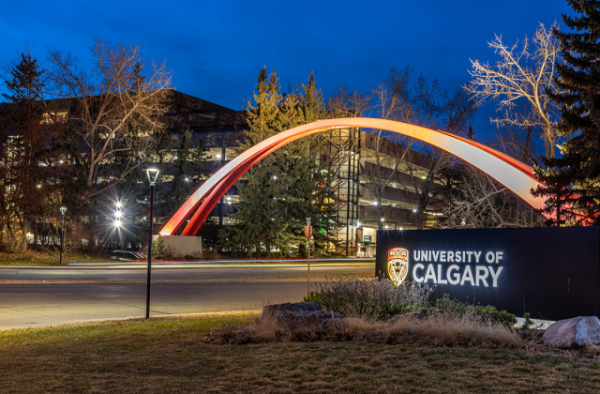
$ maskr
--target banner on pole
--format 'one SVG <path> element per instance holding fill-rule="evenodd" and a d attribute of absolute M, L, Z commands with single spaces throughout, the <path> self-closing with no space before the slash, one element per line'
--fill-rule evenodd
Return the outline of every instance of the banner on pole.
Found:
<path fill-rule="evenodd" d="M 312 238 L 312 234 L 311 219 L 312 218 L 308 217 L 306 218 L 307 222 L 307 226 L 305 226 L 305 238 Z"/>

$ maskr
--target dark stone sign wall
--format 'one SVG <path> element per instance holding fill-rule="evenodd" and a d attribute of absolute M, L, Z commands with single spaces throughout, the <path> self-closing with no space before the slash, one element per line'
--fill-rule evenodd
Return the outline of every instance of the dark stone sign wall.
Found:
<path fill-rule="evenodd" d="M 491 305 L 521 316 L 526 312 L 530 312 L 532 318 L 554 320 L 591 315 L 600 316 L 600 227 L 573 227 L 561 228 L 548 228 L 425 230 L 378 231 L 377 240 L 376 272 L 396 282 L 415 281 L 437 287 L 432 298 L 440 298 L 445 293 L 458 300 L 474 304 Z"/>

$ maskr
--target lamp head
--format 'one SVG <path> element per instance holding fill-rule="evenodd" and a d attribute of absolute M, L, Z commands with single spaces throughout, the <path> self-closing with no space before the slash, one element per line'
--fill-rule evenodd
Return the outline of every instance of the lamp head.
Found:
<path fill-rule="evenodd" d="M 146 170 L 148 179 L 150 183 L 150 186 L 154 186 L 156 183 L 160 170 L 156 168 L 149 168 L 147 169 Z"/>
<path fill-rule="evenodd" d="M 67 210 L 67 208 L 65 207 L 61 207 L 60 210 L 61 215 L 65 215 L 65 214 Z"/>

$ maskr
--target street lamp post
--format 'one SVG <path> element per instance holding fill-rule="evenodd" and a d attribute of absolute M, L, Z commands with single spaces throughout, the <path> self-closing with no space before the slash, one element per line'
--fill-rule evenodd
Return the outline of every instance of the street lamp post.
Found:
<path fill-rule="evenodd" d="M 312 218 L 308 217 L 306 218 L 307 222 L 307 226 L 305 235 L 307 239 L 307 298 L 311 297 L 310 296 L 310 245 L 312 233 L 311 226 L 311 219 Z"/>
<path fill-rule="evenodd" d="M 62 265 L 63 250 L 64 236 L 64 217 L 67 209 L 66 207 L 62 207 L 61 206 L 60 211 L 62 217 L 61 221 L 60 240 L 60 256 L 59 265 Z"/>
<path fill-rule="evenodd" d="M 154 168 L 150 168 L 146 170 L 148 179 L 150 184 L 150 195 L 149 218 L 149 225 L 148 248 L 148 254 L 147 277 L 146 306 L 146 319 L 150 318 L 149 317 L 150 309 L 150 296 L 151 274 L 152 246 L 153 220 L 153 213 L 154 191 L 155 185 L 160 171 Z"/>

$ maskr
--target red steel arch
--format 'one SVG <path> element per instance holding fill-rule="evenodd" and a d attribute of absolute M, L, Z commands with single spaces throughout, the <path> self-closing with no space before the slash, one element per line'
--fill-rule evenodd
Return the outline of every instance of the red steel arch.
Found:
<path fill-rule="evenodd" d="M 167 223 L 159 233 L 165 237 L 174 234 L 192 212 L 196 211 L 183 230 L 182 235 L 192 236 L 196 234 L 214 207 L 232 185 L 254 165 L 274 151 L 289 143 L 312 134 L 336 128 L 357 128 L 380 129 L 414 138 L 433 145 L 453 154 L 475 166 L 494 178 L 535 208 L 542 209 L 546 199 L 532 196 L 530 190 L 540 185 L 531 168 L 518 160 L 479 143 L 442 131 L 395 121 L 370 118 L 341 118 L 315 122 L 290 129 L 267 139 L 253 146 L 229 162 L 200 186 Z"/>

